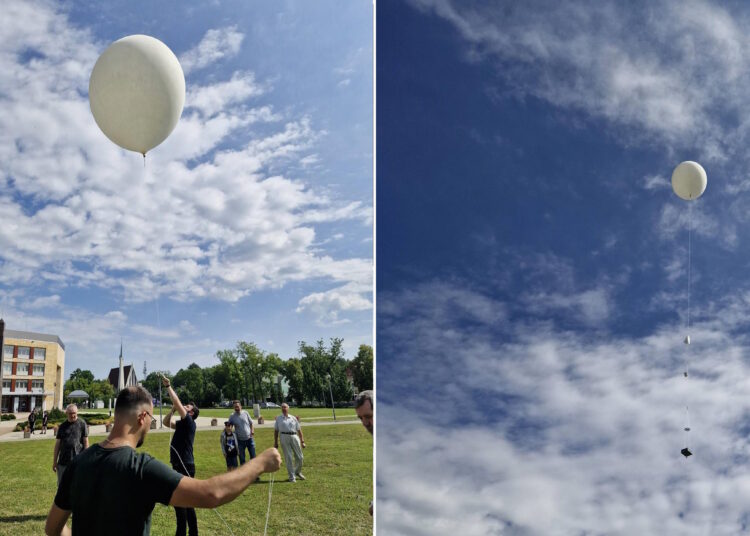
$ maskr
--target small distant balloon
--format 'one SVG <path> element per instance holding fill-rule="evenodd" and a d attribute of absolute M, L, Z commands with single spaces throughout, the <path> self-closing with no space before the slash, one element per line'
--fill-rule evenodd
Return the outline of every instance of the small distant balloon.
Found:
<path fill-rule="evenodd" d="M 707 184 L 707 176 L 705 171 L 701 165 L 692 161 L 684 161 L 675 168 L 672 175 L 672 185 L 674 193 L 684 200 L 693 200 L 699 198 L 705 191 Z"/>
<path fill-rule="evenodd" d="M 114 42 L 99 57 L 92 71 L 89 86 L 90 107 L 96 123 L 108 138 L 121 147 L 144 155 L 165 140 L 175 127 L 182 113 L 185 97 L 185 77 L 178 60 L 172 51 L 158 39 L 144 35 L 131 35 Z"/>

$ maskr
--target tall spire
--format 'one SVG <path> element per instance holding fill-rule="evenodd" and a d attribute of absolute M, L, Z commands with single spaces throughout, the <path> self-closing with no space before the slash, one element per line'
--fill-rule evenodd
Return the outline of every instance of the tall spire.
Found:
<path fill-rule="evenodd" d="M 118 388 L 118 392 L 125 388 L 124 381 L 124 372 L 123 359 L 122 344 L 121 340 L 121 345 L 119 359 L 119 367 Z"/>

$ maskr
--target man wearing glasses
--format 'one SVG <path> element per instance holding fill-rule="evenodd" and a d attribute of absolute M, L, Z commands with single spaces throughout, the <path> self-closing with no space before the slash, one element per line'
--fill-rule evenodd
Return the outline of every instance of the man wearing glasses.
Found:
<path fill-rule="evenodd" d="M 172 402 L 172 408 L 163 420 L 163 425 L 175 429 L 170 446 L 170 462 L 174 470 L 181 474 L 191 477 L 195 477 L 195 464 L 193 454 L 193 446 L 196 428 L 195 420 L 199 414 L 199 410 L 194 403 L 187 404 L 183 406 L 178 396 L 172 387 L 169 379 L 162 375 L 162 382 L 167 391 Z M 177 525 L 176 536 L 184 536 L 189 528 L 189 536 L 198 536 L 197 517 L 194 508 L 183 508 L 175 506 Z M 179 422 L 172 423 L 171 419 L 175 412 L 179 413 L 181 418 Z"/>
<path fill-rule="evenodd" d="M 66 409 L 67 420 L 59 426 L 54 449 L 52 470 L 57 474 L 58 487 L 68 464 L 79 454 L 89 446 L 87 425 L 83 419 L 78 419 L 78 407 L 74 404 L 69 404 Z"/>
<path fill-rule="evenodd" d="M 80 534 L 100 534 L 129 536 L 150 534 L 151 514 L 156 503 L 185 508 L 214 508 L 236 499 L 261 473 L 278 471 L 281 459 L 277 449 L 268 449 L 237 470 L 201 480 L 182 475 L 146 453 L 138 453 L 135 449 L 142 445 L 154 419 L 151 394 L 141 386 L 131 386 L 122 390 L 117 398 L 113 428 L 107 439 L 86 450 L 74 459 L 65 471 L 47 519 L 45 530 L 47 535 L 72 535 L 65 523 L 72 512 L 74 530 Z"/>

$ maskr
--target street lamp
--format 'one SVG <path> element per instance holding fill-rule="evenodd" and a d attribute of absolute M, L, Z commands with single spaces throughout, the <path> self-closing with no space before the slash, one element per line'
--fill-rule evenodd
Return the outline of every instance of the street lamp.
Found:
<path fill-rule="evenodd" d="M 332 405 L 333 417 L 334 421 L 336 421 L 335 408 L 334 401 L 332 393 L 331 380 L 331 376 L 332 375 L 328 374 L 326 375 L 329 385 L 329 391 L 331 398 Z"/>

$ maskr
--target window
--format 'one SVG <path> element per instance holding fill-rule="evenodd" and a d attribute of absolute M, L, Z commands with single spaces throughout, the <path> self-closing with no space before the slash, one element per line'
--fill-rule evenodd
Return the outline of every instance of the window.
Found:
<path fill-rule="evenodd" d="M 27 363 L 18 363 L 16 369 L 16 374 L 19 375 L 28 375 L 29 373 L 29 364 Z"/>
<path fill-rule="evenodd" d="M 21 391 L 28 391 L 28 381 L 26 380 L 16 380 L 15 383 L 15 390 L 16 392 Z"/>
<path fill-rule="evenodd" d="M 3 353 L 4 359 L 12 359 L 13 357 L 14 350 L 14 346 L 12 345 L 4 345 L 3 348 Z"/>
<path fill-rule="evenodd" d="M 12 363 L 10 362 L 4 362 L 3 365 L 3 375 L 11 375 L 12 373 Z"/>
<path fill-rule="evenodd" d="M 46 349 L 44 348 L 36 348 L 35 346 L 34 351 L 34 359 L 37 360 L 45 360 L 46 356 Z"/>
<path fill-rule="evenodd" d="M 44 365 L 42 364 L 34 364 L 33 367 L 33 375 L 36 376 L 44 376 Z"/>
<path fill-rule="evenodd" d="M 17 356 L 20 359 L 29 359 L 30 353 L 30 348 L 28 347 L 18 347 L 18 351 Z"/>
<path fill-rule="evenodd" d="M 42 380 L 32 380 L 32 392 L 39 393 L 43 392 L 44 388 L 44 381 Z"/>
<path fill-rule="evenodd" d="M 8 392 L 11 388 L 11 380 L 9 379 L 4 379 L 2 382 L 2 388 L 5 392 L 7 390 Z"/>

